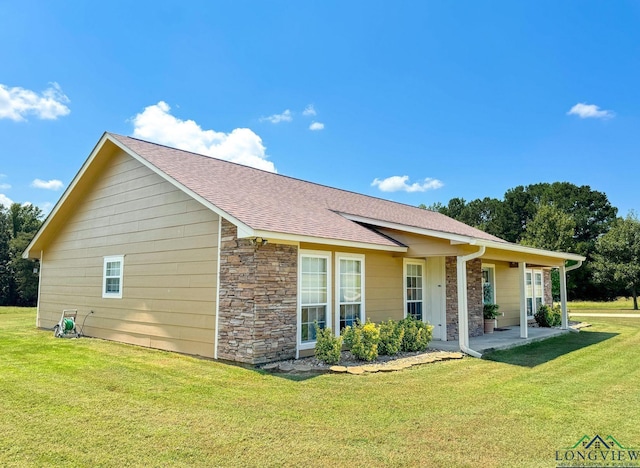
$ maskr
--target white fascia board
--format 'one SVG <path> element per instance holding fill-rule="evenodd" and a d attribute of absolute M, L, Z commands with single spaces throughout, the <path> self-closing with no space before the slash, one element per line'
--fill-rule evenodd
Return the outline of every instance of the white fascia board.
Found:
<path fill-rule="evenodd" d="M 403 253 L 408 251 L 408 247 L 404 246 L 391 246 L 361 242 L 336 239 L 301 235 L 259 230 L 253 230 L 252 236 L 241 236 L 244 237 L 261 237 L 268 240 L 277 240 L 312 243 L 326 245 L 364 249 L 397 252 Z"/>
<path fill-rule="evenodd" d="M 238 228 L 238 233 L 242 232 L 244 237 L 250 237 L 255 236 L 253 228 L 247 225 L 218 207 L 187 187 L 171 177 L 125 145 L 106 134 L 108 139 L 122 150 L 165 180 L 197 201 L 218 215 L 224 218 L 233 224 Z"/>
<path fill-rule="evenodd" d="M 507 242 L 493 241 L 466 236 L 405 225 L 343 213 L 337 213 L 348 219 L 354 221 L 381 227 L 448 240 L 454 245 L 464 244 L 482 246 L 508 251 L 538 255 L 567 260 L 584 261 L 585 257 L 576 254 L 550 251 Z"/>
<path fill-rule="evenodd" d="M 23 253 L 21 258 L 28 259 L 29 257 L 29 253 L 33 246 L 37 241 L 42 233 L 46 230 L 50 222 L 55 216 L 68 197 L 93 161 L 104 145 L 107 139 L 112 140 L 105 131 L 87 159 L 82 166 L 51 211 Z"/>
<path fill-rule="evenodd" d="M 586 257 L 576 254 L 552 251 L 510 243 L 505 243 L 493 241 L 478 239 L 477 241 L 477 245 L 481 245 L 492 248 L 516 252 L 549 257 L 567 260 L 584 261 Z"/>

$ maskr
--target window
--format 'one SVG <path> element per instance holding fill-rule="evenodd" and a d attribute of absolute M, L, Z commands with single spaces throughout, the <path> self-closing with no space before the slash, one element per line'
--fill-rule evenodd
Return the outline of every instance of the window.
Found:
<path fill-rule="evenodd" d="M 423 316 L 424 280 L 424 262 L 405 261 L 405 315 L 421 321 L 425 318 Z"/>
<path fill-rule="evenodd" d="M 102 298 L 122 298 L 123 276 L 123 264 L 124 256 L 110 256 L 108 257 L 104 257 L 103 280 L 103 291 Z"/>
<path fill-rule="evenodd" d="M 540 271 L 534 271 L 534 296 L 536 304 L 536 310 L 539 309 L 543 302 L 543 293 L 542 272 Z"/>
<path fill-rule="evenodd" d="M 312 347 L 316 340 L 315 322 L 321 328 L 330 327 L 330 255 L 326 253 L 301 253 L 300 259 L 299 280 L 300 313 L 299 320 L 299 342 L 302 347 Z"/>
<path fill-rule="evenodd" d="M 337 288 L 338 292 L 337 297 L 338 323 L 340 331 L 347 326 L 355 325 L 356 321 L 364 322 L 364 256 L 352 254 L 336 254 L 337 282 Z"/>
<path fill-rule="evenodd" d="M 495 267 L 492 265 L 483 265 L 482 270 L 482 282 L 483 300 L 483 304 L 492 304 L 496 303 L 495 286 Z"/>
<path fill-rule="evenodd" d="M 543 275 L 541 270 L 526 270 L 525 275 L 525 291 L 527 315 L 528 317 L 532 317 L 544 302 L 543 297 Z"/>

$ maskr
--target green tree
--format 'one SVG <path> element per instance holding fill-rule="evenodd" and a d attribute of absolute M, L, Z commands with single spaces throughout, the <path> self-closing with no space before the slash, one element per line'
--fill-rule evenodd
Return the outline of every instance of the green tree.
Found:
<path fill-rule="evenodd" d="M 555 205 L 549 204 L 539 207 L 533 219 L 528 223 L 527 228 L 522 237 L 521 244 L 554 251 L 566 251 L 571 250 L 574 246 L 574 240 L 576 223 L 570 215 L 558 209 Z"/>
<path fill-rule="evenodd" d="M 593 190 L 588 186 L 579 186 L 566 182 L 532 184 L 515 187 L 506 191 L 503 200 L 487 198 L 473 200 L 467 203 L 463 198 L 453 198 L 446 206 L 439 203 L 432 205 L 432 209 L 508 241 L 516 243 L 525 243 L 546 249 L 567 251 L 584 255 L 587 259 L 586 263 L 569 277 L 567 286 L 569 299 L 609 299 L 616 296 L 617 291 L 611 287 L 594 281 L 591 261 L 595 252 L 596 240 L 610 229 L 617 216 L 617 209 L 611 205 L 604 193 Z M 572 237 L 568 236 L 567 218 L 559 213 L 569 216 L 575 225 Z M 553 228 L 545 225 L 547 223 L 561 229 L 557 242 L 553 242 Z M 556 209 L 553 213 L 546 207 L 550 205 Z"/>
<path fill-rule="evenodd" d="M 8 209 L 0 205 L 0 305 L 15 305 L 28 306 L 35 305 L 37 300 L 38 282 L 38 277 L 37 273 L 38 265 L 37 261 L 23 259 L 21 255 L 41 225 L 42 212 L 39 208 L 32 205 L 21 205 L 14 202 Z"/>
<path fill-rule="evenodd" d="M 633 298 L 634 309 L 638 311 L 638 303 L 637 296 L 640 289 L 640 222 L 633 211 L 625 218 L 619 218 L 609 231 L 598 239 L 596 245 L 596 253 L 594 257 L 594 276 L 597 281 L 612 286 L 619 286 L 631 294 Z"/>
<path fill-rule="evenodd" d="M 8 210 L 2 205 L 0 205 L 0 305 L 9 305 L 13 279 L 10 269 L 10 262 L 11 258 L 10 251 L 11 230 L 10 225 L 10 219 L 8 215 Z"/>

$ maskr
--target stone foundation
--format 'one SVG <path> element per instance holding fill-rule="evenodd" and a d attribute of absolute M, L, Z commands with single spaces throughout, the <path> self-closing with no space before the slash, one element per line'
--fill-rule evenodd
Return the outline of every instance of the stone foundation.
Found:
<path fill-rule="evenodd" d="M 256 247 L 251 245 L 249 239 L 237 239 L 237 227 L 223 219 L 221 237 L 219 313 L 218 322 L 218 358 L 254 364 L 295 357 L 296 345 L 297 295 L 297 246 L 272 244 Z"/>

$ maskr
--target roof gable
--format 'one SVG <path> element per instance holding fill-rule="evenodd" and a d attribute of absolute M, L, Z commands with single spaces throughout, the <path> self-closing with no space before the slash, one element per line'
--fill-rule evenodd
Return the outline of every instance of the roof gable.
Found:
<path fill-rule="evenodd" d="M 393 241 L 349 219 L 343 214 L 455 235 L 494 241 L 503 241 L 496 237 L 457 221 L 439 213 L 386 200 L 313 183 L 229 162 L 123 136 L 110 134 L 110 136 L 168 175 L 229 215 L 247 225 L 253 230 L 382 245 L 397 246 Z"/>
<path fill-rule="evenodd" d="M 23 254 L 23 258 L 39 258 L 41 251 L 64 222 L 65 216 L 82 197 L 86 189 L 100 174 L 101 168 L 116 151 L 123 151 L 190 196 L 237 226 L 239 237 L 259 236 L 282 240 L 307 242 L 401 252 L 407 252 L 407 246 L 385 234 L 384 228 L 444 239 L 454 243 L 483 245 L 495 249 L 557 259 L 552 261 L 574 260 L 581 261 L 585 258 L 575 254 L 554 252 L 513 244 L 436 212 L 378 198 L 313 183 L 129 137 L 106 133 L 101 138 L 41 227 Z"/>

